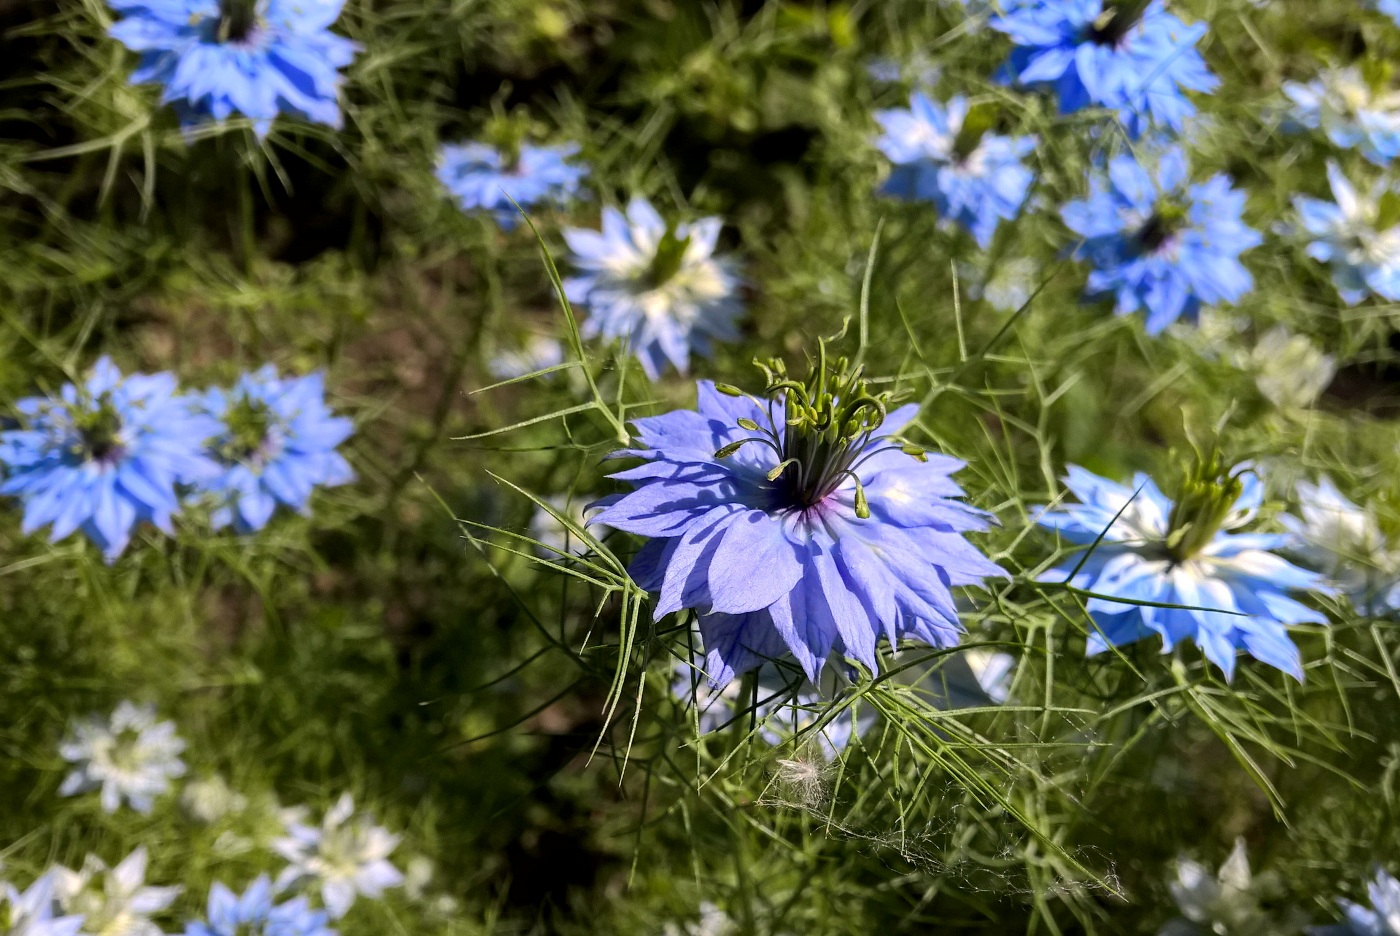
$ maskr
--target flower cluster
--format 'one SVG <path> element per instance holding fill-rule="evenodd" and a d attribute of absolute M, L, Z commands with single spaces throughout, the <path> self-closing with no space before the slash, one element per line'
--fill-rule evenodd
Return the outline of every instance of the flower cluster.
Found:
<path fill-rule="evenodd" d="M 940 217 L 964 227 L 984 249 L 990 245 L 1000 221 L 1014 219 L 1025 200 L 1033 176 L 1020 160 L 1035 148 L 1034 138 L 1009 137 L 986 132 L 986 128 L 969 121 L 968 99 L 955 95 L 944 107 L 920 92 L 913 94 L 909 109 L 885 110 L 875 114 L 884 131 L 875 144 L 895 167 L 882 192 L 908 200 L 932 202 Z"/>
<path fill-rule="evenodd" d="M 352 432 L 350 421 L 332 416 L 324 404 L 321 375 L 283 379 L 270 366 L 242 377 L 230 391 L 212 390 L 201 396 L 182 396 L 171 373 L 125 376 L 104 356 L 82 385 L 66 384 L 56 397 L 29 397 L 16 403 L 22 428 L 0 432 L 0 465 L 6 470 L 0 493 L 19 497 L 24 507 L 23 531 L 29 534 L 49 524 L 51 541 L 58 541 L 81 529 L 112 562 L 124 552 L 138 523 L 149 522 L 168 535 L 174 535 L 173 518 L 188 499 L 208 501 L 216 528 L 233 523 L 239 530 L 256 530 L 266 524 L 278 503 L 304 511 L 314 487 L 347 483 L 354 475 L 335 449 Z"/>
<path fill-rule="evenodd" d="M 265 136 L 279 113 L 294 114 L 338 129 L 342 123 L 339 94 L 342 78 L 338 70 L 351 64 L 359 46 L 328 28 L 339 18 L 343 0 L 108 0 L 123 18 L 110 28 L 111 35 L 142 56 L 131 82 L 163 84 L 162 102 L 173 106 L 183 125 L 190 127 L 210 118 L 221 123 L 237 112 L 251 120 L 258 136 Z"/>
<path fill-rule="evenodd" d="M 1088 297 L 1112 297 L 1119 316 L 1145 310 L 1147 333 L 1156 335 L 1179 318 L 1195 319 L 1203 304 L 1235 301 L 1253 288 L 1253 277 L 1239 260 L 1240 254 L 1261 243 L 1260 235 L 1241 220 L 1246 195 L 1232 188 L 1229 177 L 1217 174 L 1201 184 L 1189 184 L 1187 157 L 1181 148 L 1173 147 L 1159 155 L 1155 175 L 1130 154 L 1113 157 L 1105 177 L 1091 177 L 1089 198 L 1066 204 L 1061 212 L 1067 226 L 1084 239 L 1079 251 L 1093 266 L 1087 285 Z"/>

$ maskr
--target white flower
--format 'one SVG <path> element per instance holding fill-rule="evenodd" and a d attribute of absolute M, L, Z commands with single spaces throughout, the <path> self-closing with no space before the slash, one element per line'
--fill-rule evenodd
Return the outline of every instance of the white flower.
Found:
<path fill-rule="evenodd" d="M 83 917 L 75 915 L 54 917 L 53 878 L 52 874 L 45 874 L 22 893 L 9 884 L 0 885 L 0 931 L 9 936 L 76 936 L 83 924 Z"/>
<path fill-rule="evenodd" d="M 1301 480 L 1297 485 L 1301 518 L 1286 514 L 1279 517 L 1281 524 L 1298 539 L 1296 552 L 1327 575 L 1342 588 L 1358 611 L 1367 614 L 1378 614 L 1400 609 L 1400 554 L 1390 549 L 1372 511 L 1362 508 L 1342 495 L 1330 479 L 1324 475 L 1317 486 Z"/>
<path fill-rule="evenodd" d="M 564 363 L 564 348 L 557 339 L 542 335 L 532 335 L 525 343 L 517 348 L 498 352 L 490 361 L 488 368 L 492 376 L 498 380 L 513 379 Z"/>
<path fill-rule="evenodd" d="M 1255 374 L 1255 381 L 1260 392 L 1276 406 L 1282 409 L 1305 409 L 1311 406 L 1331 382 L 1336 370 L 1335 358 L 1320 351 L 1306 336 L 1292 335 L 1284 326 L 1277 326 L 1262 335 L 1249 357 L 1249 363 Z"/>
<path fill-rule="evenodd" d="M 180 807 L 192 820 L 209 826 L 227 816 L 242 813 L 248 806 L 248 799 L 231 788 L 221 776 L 216 775 L 187 783 L 180 796 Z"/>
<path fill-rule="evenodd" d="M 99 788 L 102 809 L 108 813 L 116 812 L 124 798 L 137 812 L 150 813 L 154 797 L 169 790 L 170 779 L 184 775 L 185 765 L 179 756 L 186 743 L 176 735 L 174 722 L 157 722 L 155 706 L 138 706 L 123 700 L 107 720 L 94 717 L 75 723 L 70 738 L 59 747 L 60 756 L 77 765 L 60 786 L 58 795 L 67 796 Z"/>
<path fill-rule="evenodd" d="M 280 891 L 300 882 L 310 882 L 319 888 L 325 908 L 335 919 L 343 916 L 359 896 L 377 900 L 385 889 L 402 884 L 403 876 L 386 858 L 399 843 L 399 837 L 374 824 L 371 818 L 359 817 L 351 821 L 355 806 L 348 792 L 327 812 L 319 826 L 304 825 L 305 809 L 300 807 L 284 811 L 284 821 L 288 835 L 273 842 L 271 847 L 290 864 L 277 878 L 276 889 Z"/>
<path fill-rule="evenodd" d="M 1302 125 L 1311 129 L 1321 129 L 1335 145 L 1345 148 L 1358 148 L 1366 158 L 1378 165 L 1386 165 L 1395 156 L 1400 145 L 1400 94 L 1392 91 L 1374 92 L 1358 68 L 1329 69 L 1310 83 L 1285 82 L 1282 90 L 1295 103 L 1294 118 Z"/>
<path fill-rule="evenodd" d="M 682 927 L 674 923 L 668 923 L 664 930 L 665 936 L 733 936 L 738 932 L 738 928 L 729 915 L 711 902 L 707 901 L 700 905 L 700 920 L 693 924 L 687 924 Z"/>
<path fill-rule="evenodd" d="M 112 869 L 94 855 L 88 855 L 80 871 L 75 872 L 61 865 L 52 869 L 54 898 L 64 912 L 78 914 L 86 919 L 81 931 L 88 936 L 163 936 L 163 930 L 149 919 L 151 915 L 167 909 L 183 889 L 178 886 L 152 887 L 144 885 L 148 859 L 146 849 L 142 845 Z"/>
<path fill-rule="evenodd" d="M 1373 293 L 1391 301 L 1400 300 L 1400 224 L 1378 231 L 1381 220 L 1381 199 L 1390 187 L 1385 179 L 1378 180 L 1367 193 L 1360 192 L 1333 162 L 1329 162 L 1327 172 L 1335 202 L 1300 195 L 1293 199 L 1303 229 L 1314 238 L 1307 248 L 1308 255 L 1317 261 L 1330 264 L 1333 281 L 1344 302 L 1354 305 Z"/>
<path fill-rule="evenodd" d="M 1234 933 L 1252 925 L 1260 916 L 1243 839 L 1238 839 L 1233 850 L 1216 875 L 1211 874 L 1205 866 L 1184 858 L 1177 862 L 1177 880 L 1168 886 L 1184 919 L 1205 929 L 1182 925 L 1178 920 L 1162 930 L 1162 934 L 1198 932 Z"/>

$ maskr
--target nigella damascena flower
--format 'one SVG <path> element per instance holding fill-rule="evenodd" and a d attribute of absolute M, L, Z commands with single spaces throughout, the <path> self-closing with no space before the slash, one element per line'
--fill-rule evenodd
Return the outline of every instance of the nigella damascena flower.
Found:
<path fill-rule="evenodd" d="M 1188 26 L 1166 10 L 1165 0 L 1036 0 L 1012 6 L 989 24 L 1009 36 L 1016 45 L 1002 73 L 1002 79 L 1023 86 L 1049 85 L 1056 90 L 1060 112 L 1066 115 L 1096 104 L 1116 111 L 1134 138 L 1153 125 L 1179 131 L 1195 109 L 1183 91 L 1209 92 L 1219 84 L 1194 46 L 1207 32 L 1203 24 Z"/>
<path fill-rule="evenodd" d="M 504 151 L 488 144 L 474 142 L 461 145 L 444 145 L 440 151 L 436 173 L 438 179 L 464 211 L 486 211 L 491 213 L 500 228 L 513 230 L 521 219 L 517 205 L 521 208 L 564 203 L 576 193 L 588 169 L 568 162 L 580 149 L 576 144 L 553 146 L 516 145 L 513 151 Z"/>
<path fill-rule="evenodd" d="M 240 896 L 218 881 L 210 889 L 205 919 L 188 923 L 183 936 L 336 936 L 336 931 L 328 926 L 328 913 L 311 908 L 306 897 L 297 897 L 280 904 L 274 904 L 272 887 L 267 875 L 259 875 Z"/>
<path fill-rule="evenodd" d="M 38 878 L 29 888 L 21 892 L 8 883 L 0 885 L 0 924 L 5 925 L 6 936 L 78 936 L 84 922 L 83 917 L 79 915 L 55 916 L 55 902 L 53 898 L 54 879 L 50 873 Z"/>
<path fill-rule="evenodd" d="M 1085 290 L 1089 298 L 1114 297 L 1116 314 L 1125 315 L 1146 309 L 1146 331 L 1155 335 L 1180 317 L 1195 318 L 1202 305 L 1235 301 L 1253 288 L 1253 277 L 1238 259 L 1241 253 L 1260 244 L 1260 235 L 1241 220 L 1246 194 L 1233 189 L 1228 175 L 1215 175 L 1202 184 L 1189 184 L 1186 155 L 1176 146 L 1162 152 L 1154 174 L 1127 153 L 1110 159 L 1107 176 L 1091 176 L 1089 198 L 1065 204 L 1061 214 L 1068 227 L 1085 239 L 1079 253 L 1093 265 Z"/>
<path fill-rule="evenodd" d="M 1352 306 L 1372 294 L 1391 301 L 1400 300 L 1400 224 L 1378 231 L 1381 197 L 1390 187 L 1384 179 L 1378 181 L 1368 195 L 1360 194 L 1335 163 L 1328 162 L 1328 176 L 1335 203 L 1306 196 L 1296 196 L 1293 204 L 1299 213 L 1303 229 L 1314 237 L 1306 251 L 1313 259 L 1330 264 L 1333 280 L 1343 301 Z"/>
<path fill-rule="evenodd" d="M 354 431 L 351 420 L 335 416 L 324 402 L 323 374 L 315 373 L 299 378 L 283 378 L 269 365 L 241 377 L 231 390 L 212 389 L 202 396 L 199 407 L 223 426 L 210 442 L 210 452 L 221 470 L 201 484 L 200 489 L 214 500 L 211 520 L 216 529 L 232 524 L 242 533 L 261 529 L 269 520 L 279 503 L 305 513 L 315 488 L 348 483 L 354 479 L 353 469 L 335 449 Z"/>
<path fill-rule="evenodd" d="M 1183 640 L 1195 640 L 1206 657 L 1231 678 L 1238 649 L 1301 680 L 1303 673 L 1299 652 L 1287 633 L 1286 624 L 1325 623 L 1325 616 L 1287 596 L 1294 589 L 1331 593 L 1322 575 L 1299 568 L 1274 554 L 1292 541 L 1290 534 L 1232 533 L 1253 518 L 1263 498 L 1263 486 L 1246 464 L 1227 470 L 1215 455 L 1198 462 L 1185 476 L 1176 502 L 1166 497 L 1147 475 L 1136 475 L 1131 486 L 1116 483 L 1072 465 L 1064 482 L 1081 503 L 1043 512 L 1036 521 L 1078 548 L 1043 578 L 1096 594 L 1085 604 L 1095 626 L 1086 651 L 1091 654 L 1158 635 L 1166 652 Z"/>
<path fill-rule="evenodd" d="M 908 444 L 897 435 L 916 417 L 916 405 L 889 411 L 892 394 L 871 395 L 857 367 L 828 362 L 825 346 L 805 383 L 789 378 L 781 361 L 770 362 L 764 401 L 706 382 L 699 383 L 699 412 L 683 410 L 636 421 L 640 445 L 615 456 L 641 459 L 643 464 L 613 476 L 633 484 L 633 492 L 606 498 L 595 519 L 617 529 L 652 538 L 635 557 L 630 570 L 640 587 L 660 592 L 655 618 L 686 608 L 695 610 L 707 652 L 705 672 L 717 688 L 738 674 L 790 652 L 814 684 L 833 651 L 877 671 L 876 644 L 883 635 L 893 647 L 904 637 L 944 648 L 958 643 L 960 625 L 950 589 L 1004 573 L 962 536 L 988 527 L 988 515 L 961 502 L 962 490 L 949 476 L 964 463 Z"/>
<path fill-rule="evenodd" d="M 183 890 L 181 886 L 149 886 L 145 884 L 148 855 L 144 846 L 139 846 L 113 868 L 96 856 L 89 854 L 78 872 L 59 865 L 50 871 L 54 881 L 54 897 L 63 912 L 80 915 L 84 918 L 83 932 L 92 936 L 164 936 L 164 930 L 149 918 L 168 908 Z"/>
<path fill-rule="evenodd" d="M 1168 886 L 1182 916 L 1160 930 L 1158 936 L 1208 936 L 1219 933 L 1297 933 L 1296 925 L 1277 926 L 1263 910 L 1260 901 L 1266 890 L 1251 872 L 1243 839 L 1237 839 L 1234 847 L 1216 874 L 1198 862 L 1183 858 L 1177 861 L 1177 879 Z"/>
<path fill-rule="evenodd" d="M 190 126 L 210 117 L 221 122 L 237 112 L 252 120 L 256 133 L 265 136 L 278 113 L 291 113 L 338 129 L 343 122 L 338 95 L 342 79 L 338 69 L 351 63 L 359 46 L 329 30 L 340 14 L 344 0 L 108 0 L 124 18 L 111 27 L 110 34 L 142 57 L 131 83 L 155 82 L 164 86 L 161 102 L 173 105 L 183 125 Z"/>
<path fill-rule="evenodd" d="M 390 833 L 367 816 L 355 817 L 353 800 L 347 792 L 328 810 L 318 826 L 304 823 L 305 810 L 299 807 L 284 811 L 284 820 L 287 836 L 272 842 L 272 848 L 289 863 L 275 881 L 276 891 L 305 882 L 318 888 L 324 905 L 334 920 L 343 917 L 359 896 L 377 900 L 386 888 L 400 886 L 404 876 L 387 858 L 398 845 L 399 837 Z"/>
<path fill-rule="evenodd" d="M 1264 333 L 1242 362 L 1253 372 L 1256 385 L 1263 396 L 1280 409 L 1306 409 L 1313 405 L 1330 384 L 1336 373 L 1336 358 L 1322 352 L 1307 336 L 1291 334 L 1285 326 L 1279 325 Z"/>
<path fill-rule="evenodd" d="M 1296 487 L 1302 517 L 1285 514 L 1279 517 L 1280 523 L 1296 537 L 1293 549 L 1300 557 L 1327 575 L 1349 599 L 1359 612 L 1370 615 L 1391 613 L 1400 609 L 1400 554 L 1390 548 L 1373 512 L 1359 506 L 1341 493 L 1329 477 L 1323 476 L 1316 485 L 1301 480 Z"/>
<path fill-rule="evenodd" d="M 489 361 L 488 370 L 492 377 L 503 381 L 521 377 L 562 364 L 565 359 L 564 347 L 558 339 L 549 336 L 536 334 L 529 336 L 521 345 L 499 351 Z"/>
<path fill-rule="evenodd" d="M 139 706 L 124 700 L 116 708 L 109 719 L 89 718 L 76 723 L 69 738 L 60 745 L 59 752 L 64 759 L 75 764 L 75 768 L 63 781 L 58 791 L 61 797 L 99 788 L 102 809 L 109 814 L 115 812 L 124 800 L 140 813 L 150 813 L 154 797 L 168 791 L 171 779 L 185 775 L 185 765 L 180 756 L 186 743 L 176 735 L 174 722 L 157 722 L 155 706 Z"/>
<path fill-rule="evenodd" d="M 176 377 L 167 373 L 124 377 L 108 357 L 101 358 L 82 387 L 66 383 L 57 398 L 25 398 L 16 404 L 22 428 L 0 433 L 0 460 L 6 474 L 0 493 L 19 497 L 24 505 L 23 531 L 28 533 L 51 523 L 51 541 L 60 540 L 80 529 L 100 547 L 108 563 L 114 561 L 127 547 L 133 527 L 145 520 L 173 536 L 172 516 L 180 509 L 175 485 L 196 483 L 218 469 L 203 453 L 203 444 L 218 428 L 217 422 L 195 411 L 188 399 L 177 395 Z"/>
<path fill-rule="evenodd" d="M 884 132 L 874 143 L 895 166 L 881 192 L 908 200 L 932 202 L 941 218 L 966 228 L 984 249 L 989 246 L 1000 221 L 1013 219 L 1021 208 L 1033 177 L 1020 160 L 1036 147 L 1033 137 L 1010 137 L 985 132 L 987 127 L 968 122 L 969 106 L 966 98 L 954 95 L 945 107 L 917 91 L 911 98 L 910 108 L 881 111 L 875 115 Z"/>
<path fill-rule="evenodd" d="M 582 326 L 582 335 L 625 341 L 651 379 L 656 381 L 669 362 L 680 374 L 687 372 L 690 352 L 708 356 L 711 340 L 736 340 L 735 321 L 743 310 L 737 293 L 740 283 L 732 260 L 713 255 L 721 228 L 720 218 L 705 218 L 689 223 L 666 223 L 647 199 L 637 196 L 629 203 L 626 214 L 610 207 L 603 210 L 601 233 L 584 229 L 566 229 L 563 234 L 572 254 L 570 261 L 581 273 L 563 281 L 568 300 L 587 308 L 589 314 Z"/>
<path fill-rule="evenodd" d="M 1400 936 L 1400 881 L 1379 867 L 1375 869 L 1375 878 L 1368 886 L 1368 896 L 1372 906 L 1367 908 L 1345 898 L 1337 901 L 1344 914 L 1345 922 L 1339 925 L 1309 928 L 1309 936 Z"/>
<path fill-rule="evenodd" d="M 1327 70 L 1309 83 L 1285 82 L 1282 90 L 1296 105 L 1290 117 L 1298 124 L 1309 129 L 1322 129 L 1333 144 L 1344 149 L 1358 149 L 1364 157 L 1377 165 L 1386 166 L 1400 153 L 1400 93 L 1387 90 L 1376 93 L 1357 67 Z"/>

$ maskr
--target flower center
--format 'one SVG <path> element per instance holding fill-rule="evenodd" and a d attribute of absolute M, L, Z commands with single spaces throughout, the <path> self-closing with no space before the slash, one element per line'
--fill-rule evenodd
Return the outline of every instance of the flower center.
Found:
<path fill-rule="evenodd" d="M 216 38 L 219 43 L 246 41 L 253 31 L 258 21 L 258 0 L 219 0 L 219 11 Z"/>
<path fill-rule="evenodd" d="M 965 165 L 977 150 L 985 134 L 990 131 L 995 124 L 997 115 L 994 106 L 986 104 L 979 104 L 970 109 L 957 133 L 953 145 L 954 161 L 959 165 Z"/>
<path fill-rule="evenodd" d="M 270 454 L 273 417 L 265 403 L 242 398 L 229 407 L 224 420 L 227 430 L 218 447 L 219 456 L 227 463 L 262 463 Z"/>
<path fill-rule="evenodd" d="M 766 428 L 749 419 L 739 419 L 739 428 L 758 434 L 728 444 L 714 454 L 720 460 L 731 456 L 749 441 L 767 445 L 777 454 L 780 463 L 768 473 L 768 480 L 778 482 L 788 504 L 802 510 L 823 501 L 849 479 L 854 481 L 856 515 L 863 520 L 870 516 L 864 488 L 857 471 L 866 460 L 882 451 L 899 450 L 923 462 L 928 458 L 922 449 L 892 437 L 871 448 L 872 435 L 880 428 L 896 395 L 889 391 L 871 394 L 861 365 L 853 365 L 844 357 L 828 363 L 825 338 L 819 342 L 819 357 L 805 383 L 789 377 L 784 362 L 776 358 L 759 365 L 766 377 L 765 397 L 771 402 L 783 402 L 784 423 L 781 429 L 771 423 Z M 719 391 L 736 396 L 742 395 L 738 389 L 720 385 Z M 773 408 L 759 404 L 770 413 Z"/>
<path fill-rule="evenodd" d="M 674 226 L 667 228 L 657 246 L 655 254 L 646 271 L 644 278 L 651 289 L 658 288 L 670 280 L 680 271 L 691 240 L 690 236 L 678 237 Z"/>
<path fill-rule="evenodd" d="M 1134 26 L 1140 22 L 1152 0 L 1118 0 L 1106 4 L 1104 10 L 1091 24 L 1087 33 L 1088 40 L 1097 44 L 1107 46 L 1116 46 L 1124 39 Z"/>
<path fill-rule="evenodd" d="M 1243 484 L 1238 474 L 1232 475 L 1217 453 L 1213 452 L 1208 456 L 1198 458 L 1184 475 L 1179 493 L 1169 517 L 1166 550 L 1174 561 L 1184 561 L 1196 555 L 1215 537 L 1230 515 L 1243 490 Z"/>
<path fill-rule="evenodd" d="M 1155 253 L 1171 240 L 1186 226 L 1187 210 L 1185 206 L 1173 201 L 1164 201 L 1156 206 L 1153 213 L 1139 229 L 1135 235 L 1143 253 Z"/>
<path fill-rule="evenodd" d="M 104 464 L 113 464 L 123 456 L 125 449 L 121 436 L 124 422 L 112 402 L 109 394 L 105 393 L 98 398 L 96 409 L 83 411 L 75 419 L 75 425 L 80 441 L 76 452 L 86 459 Z"/>

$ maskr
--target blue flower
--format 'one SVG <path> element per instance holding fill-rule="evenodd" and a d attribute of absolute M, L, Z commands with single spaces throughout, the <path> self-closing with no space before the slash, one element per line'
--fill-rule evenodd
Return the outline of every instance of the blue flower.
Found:
<path fill-rule="evenodd" d="M 1392 614 L 1400 610 L 1400 552 L 1391 549 L 1371 509 L 1361 507 L 1342 495 L 1330 478 L 1323 476 L 1317 486 L 1301 480 L 1296 485 L 1301 517 L 1282 514 L 1278 520 L 1295 538 L 1290 548 L 1311 565 L 1328 575 L 1361 614 L 1369 616 Z"/>
<path fill-rule="evenodd" d="M 1240 220 L 1246 195 L 1233 189 L 1229 177 L 1217 174 L 1202 184 L 1189 185 L 1186 156 L 1174 146 L 1161 154 L 1155 178 L 1129 154 L 1120 155 L 1110 160 L 1107 178 L 1091 176 L 1089 198 L 1068 203 L 1061 212 L 1067 226 L 1085 239 L 1079 253 L 1095 267 L 1086 281 L 1089 298 L 1114 296 L 1119 316 L 1147 309 L 1147 333 L 1155 335 L 1183 315 L 1194 321 L 1202 305 L 1235 301 L 1253 288 L 1253 278 L 1237 257 L 1262 241 L 1258 233 Z"/>
<path fill-rule="evenodd" d="M 1397 25 L 1400 25 L 1400 0 L 1374 0 L 1373 5 L 1380 12 L 1388 16 L 1395 21 Z"/>
<path fill-rule="evenodd" d="M 911 108 L 881 111 L 875 116 L 885 132 L 874 143 L 896 166 L 881 191 L 908 200 L 932 202 L 941 217 L 959 224 L 973 234 L 980 247 L 988 248 L 1001 219 L 1012 220 L 1021 208 L 1033 177 L 1019 160 L 1036 147 L 1033 137 L 1010 137 L 987 133 L 964 140 L 964 126 L 969 109 L 966 97 L 953 96 L 945 108 L 917 91 L 911 98 Z"/>
<path fill-rule="evenodd" d="M 1289 534 L 1229 533 L 1253 519 L 1263 497 L 1262 483 L 1243 465 L 1227 472 L 1214 457 L 1190 472 L 1182 485 L 1184 494 L 1174 503 L 1145 475 L 1136 475 L 1131 486 L 1121 485 L 1071 465 L 1065 484 L 1081 503 L 1042 513 L 1036 521 L 1080 548 L 1043 578 L 1094 593 L 1086 605 L 1096 629 L 1087 642 L 1089 655 L 1159 634 L 1166 653 L 1182 640 L 1194 639 L 1206 657 L 1232 678 L 1237 649 L 1302 680 L 1301 659 L 1285 625 L 1326 622 L 1324 616 L 1287 596 L 1290 589 L 1331 593 L 1322 576 L 1293 565 L 1272 552 L 1292 544 Z"/>
<path fill-rule="evenodd" d="M 439 156 L 436 175 L 464 211 L 489 210 L 502 230 L 511 230 L 519 223 L 520 215 L 512 201 L 527 209 L 540 204 L 561 204 L 576 193 L 588 170 L 567 161 L 578 152 L 578 145 L 546 146 L 521 145 L 517 156 L 513 157 L 486 143 L 469 143 L 462 145 L 444 145 Z"/>
<path fill-rule="evenodd" d="M 221 122 L 236 112 L 250 118 L 259 137 L 266 134 L 278 113 L 291 113 L 338 129 L 343 124 L 338 95 L 342 79 L 337 69 L 350 64 L 359 46 L 328 30 L 340 14 L 343 0 L 108 0 L 124 18 L 111 27 L 110 34 L 142 57 L 131 83 L 155 82 L 165 86 L 161 102 L 173 105 L 183 125 L 191 126 L 209 117 Z"/>
<path fill-rule="evenodd" d="M 626 341 L 650 379 L 657 380 L 669 362 L 679 373 L 687 372 L 690 352 L 708 356 L 712 340 L 730 341 L 738 337 L 734 322 L 743 311 L 737 292 L 740 282 L 731 260 L 713 256 L 722 221 L 707 217 L 691 223 L 667 224 L 644 197 L 633 197 L 625 214 L 613 208 L 603 209 L 601 233 L 583 229 L 565 229 L 564 236 L 580 274 L 564 281 L 567 299 L 587 308 L 590 314 L 581 327 L 584 336 Z"/>
<path fill-rule="evenodd" d="M 1102 0 L 1040 0 L 1015 6 L 990 21 L 991 27 L 1009 35 L 1016 45 L 1000 77 L 1021 86 L 1051 85 L 1057 93 L 1060 113 L 1069 114 L 1095 104 L 1117 111 L 1131 136 L 1138 137 L 1149 124 L 1180 131 L 1186 118 L 1196 111 L 1182 90 L 1209 92 L 1219 84 L 1194 46 L 1207 32 L 1203 24 L 1188 26 L 1166 10 L 1164 1 L 1106 3 Z"/>
<path fill-rule="evenodd" d="M 1374 881 L 1368 885 L 1368 895 L 1372 905 L 1372 910 L 1345 899 L 1338 900 L 1346 921 L 1340 925 L 1309 928 L 1310 936 L 1400 936 L 1400 882 L 1381 868 L 1376 868 Z"/>
<path fill-rule="evenodd" d="M 19 497 L 24 505 L 23 531 L 27 534 L 51 523 L 51 541 L 61 540 L 80 528 L 102 551 L 108 563 L 114 561 L 127 547 L 132 529 L 141 521 L 149 521 L 168 535 L 173 535 L 172 518 L 180 507 L 175 485 L 199 482 L 218 470 L 202 451 L 204 442 L 218 430 L 217 422 L 195 411 L 187 399 L 177 395 L 176 377 L 168 373 L 124 377 L 108 357 L 101 358 L 82 388 L 66 383 L 57 398 L 26 398 L 16 404 L 22 428 L 0 433 L 0 463 L 7 469 L 0 493 Z"/>
<path fill-rule="evenodd" d="M 212 389 L 201 397 L 201 409 L 223 425 L 209 447 L 221 470 L 202 484 L 201 491 L 213 496 L 215 504 L 211 519 L 216 529 L 232 524 L 242 533 L 261 529 L 268 522 L 279 503 L 304 512 L 316 487 L 346 484 L 355 478 L 347 461 L 335 450 L 353 431 L 351 420 L 334 416 L 324 401 L 323 377 L 319 372 L 300 378 L 281 378 L 269 364 L 240 378 L 231 391 Z"/>
<path fill-rule="evenodd" d="M 1352 306 L 1373 293 L 1391 301 L 1400 300 L 1400 224 L 1379 232 L 1380 200 L 1389 187 L 1385 180 L 1378 181 L 1368 196 L 1359 194 L 1336 164 L 1328 162 L 1328 177 L 1336 203 L 1305 196 L 1295 196 L 1294 203 L 1305 230 L 1316 238 L 1307 248 L 1309 257 L 1331 265 L 1332 279 L 1344 301 Z"/>
<path fill-rule="evenodd" d="M 1358 149 L 1365 158 L 1379 166 L 1387 166 L 1400 152 L 1400 95 L 1389 90 L 1376 94 L 1357 67 L 1326 70 L 1320 77 L 1309 83 L 1285 82 L 1282 90 L 1296 104 L 1291 116 L 1297 124 L 1309 129 L 1322 129 L 1333 144 L 1343 149 Z"/>
<path fill-rule="evenodd" d="M 706 673 L 718 688 L 738 674 L 790 652 L 814 684 L 833 651 L 877 671 L 876 643 L 884 635 L 893 648 L 903 637 L 946 648 L 959 642 L 960 624 L 950 589 L 1004 573 L 963 538 L 963 533 L 988 527 L 988 515 L 957 500 L 964 493 L 949 476 L 964 463 L 911 445 L 896 436 L 916 417 L 917 406 L 905 406 L 886 414 L 891 394 L 872 395 L 845 361 L 828 366 L 825 346 L 805 385 L 788 378 L 780 361 L 770 362 L 765 402 L 707 382 L 699 383 L 699 412 L 679 411 L 636 421 L 640 446 L 616 454 L 644 462 L 613 477 L 633 483 L 635 491 L 605 499 L 595 521 L 649 538 L 629 569 L 639 586 L 660 593 L 654 617 L 694 608 L 707 652 Z"/>
<path fill-rule="evenodd" d="M 298 897 L 278 905 L 273 904 L 271 883 L 266 875 L 259 875 L 240 896 L 218 881 L 210 888 L 206 920 L 188 922 L 183 936 L 336 936 L 336 931 L 328 926 L 328 913 L 311 909 L 306 897 Z"/>
<path fill-rule="evenodd" d="M 6 923 L 6 933 L 10 936 L 78 936 L 86 919 L 81 915 L 55 916 L 55 877 L 52 873 L 43 875 L 22 892 L 8 883 L 0 884 L 0 921 Z"/>

